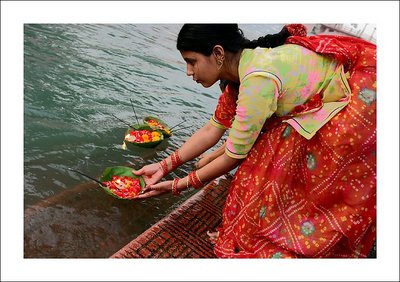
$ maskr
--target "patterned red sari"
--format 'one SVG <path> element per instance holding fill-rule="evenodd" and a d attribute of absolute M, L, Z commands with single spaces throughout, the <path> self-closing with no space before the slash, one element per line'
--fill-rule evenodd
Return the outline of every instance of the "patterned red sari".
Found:
<path fill-rule="evenodd" d="M 344 36 L 321 35 L 308 37 L 294 36 L 288 38 L 287 43 L 298 44 L 322 54 L 333 57 L 344 65 L 352 92 L 351 102 L 340 112 L 319 130 L 315 136 L 308 141 L 280 118 L 272 118 L 267 121 L 263 130 L 247 157 L 238 168 L 232 182 L 223 212 L 223 218 L 215 249 L 217 257 L 246 258 L 260 257 L 265 258 L 313 257 L 348 258 L 366 258 L 376 239 L 376 46 L 363 40 Z M 232 86 L 220 97 L 215 116 L 229 126 L 235 113 L 236 94 Z"/>

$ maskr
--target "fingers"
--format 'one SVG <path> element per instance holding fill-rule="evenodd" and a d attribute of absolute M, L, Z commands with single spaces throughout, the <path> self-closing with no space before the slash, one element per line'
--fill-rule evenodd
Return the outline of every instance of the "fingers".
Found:
<path fill-rule="evenodd" d="M 210 162 L 208 158 L 205 157 L 199 160 L 199 161 L 195 163 L 195 168 L 198 169 L 202 168 L 203 167 Z"/>
<path fill-rule="evenodd" d="M 168 187 L 167 189 L 165 182 L 163 182 L 161 183 L 148 185 L 145 189 L 144 192 L 146 193 L 148 191 L 168 191 L 169 189 Z"/>
<path fill-rule="evenodd" d="M 153 190 L 153 191 L 146 192 L 142 194 L 136 196 L 134 199 L 139 199 L 137 200 L 144 199 L 155 196 L 165 193 L 167 192 L 163 191 L 157 191 Z"/>
<path fill-rule="evenodd" d="M 133 174 L 138 175 L 142 175 L 144 172 L 144 168 L 142 168 L 138 170 L 134 170 L 133 168 L 132 172 Z"/>
<path fill-rule="evenodd" d="M 157 179 L 153 178 L 150 176 L 145 176 L 144 174 L 143 178 L 145 181 L 147 185 L 147 187 L 145 188 L 147 188 L 151 185 L 155 184 L 157 181 Z"/>
<path fill-rule="evenodd" d="M 196 169 L 200 169 L 203 165 L 201 164 L 203 163 L 201 159 L 200 161 L 199 161 L 195 163 L 195 167 Z"/>
<path fill-rule="evenodd" d="M 214 232 L 207 231 L 207 235 L 209 236 L 208 238 L 211 243 L 214 244 L 217 242 L 218 237 L 219 233 L 218 231 Z"/>

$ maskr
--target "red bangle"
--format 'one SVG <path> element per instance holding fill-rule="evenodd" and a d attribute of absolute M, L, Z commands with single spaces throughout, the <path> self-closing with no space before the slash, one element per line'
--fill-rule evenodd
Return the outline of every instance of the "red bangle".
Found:
<path fill-rule="evenodd" d="M 173 170 L 177 168 L 178 167 L 183 164 L 183 163 L 180 158 L 179 155 L 178 150 L 174 152 L 171 156 L 172 169 L 170 170 Z"/>
<path fill-rule="evenodd" d="M 196 189 L 203 187 L 204 185 L 198 176 L 197 171 L 192 171 L 189 175 L 189 181 L 192 187 L 194 187 Z"/>
<path fill-rule="evenodd" d="M 172 183 L 172 194 L 176 196 L 180 195 L 181 191 L 180 191 L 177 189 L 178 183 L 180 179 L 179 178 L 175 178 Z"/>
<path fill-rule="evenodd" d="M 163 172 L 163 176 L 167 175 L 169 173 L 167 161 L 164 159 L 160 162 L 159 163 L 161 168 Z"/>

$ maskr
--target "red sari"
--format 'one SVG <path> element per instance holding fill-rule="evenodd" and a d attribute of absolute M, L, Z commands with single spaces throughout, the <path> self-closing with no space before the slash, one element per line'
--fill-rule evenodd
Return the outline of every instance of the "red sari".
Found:
<path fill-rule="evenodd" d="M 344 36 L 321 35 L 312 37 L 293 36 L 288 38 L 287 43 L 298 44 L 327 56 L 332 56 L 343 64 L 349 75 L 348 81 L 352 91 L 351 101 L 347 106 L 325 125 L 308 141 L 286 123 L 282 123 L 282 118 L 270 118 L 247 157 L 241 164 L 236 172 L 232 182 L 223 212 L 223 218 L 214 252 L 219 257 L 242 258 L 291 258 L 295 257 L 366 258 L 376 239 L 376 46 L 363 40 Z M 230 86 L 220 98 L 215 115 L 228 128 L 235 114 L 237 92 Z"/>

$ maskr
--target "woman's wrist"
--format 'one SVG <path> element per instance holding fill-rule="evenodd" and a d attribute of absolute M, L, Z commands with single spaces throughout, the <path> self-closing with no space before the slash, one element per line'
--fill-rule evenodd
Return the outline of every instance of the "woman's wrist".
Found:
<path fill-rule="evenodd" d="M 183 161 L 182 161 L 180 156 L 178 150 L 176 151 L 168 157 L 164 159 L 158 163 L 160 167 L 163 172 L 163 176 L 165 176 L 171 171 L 175 170 L 175 169 L 183 164 Z"/>
<path fill-rule="evenodd" d="M 172 193 L 172 194 L 176 196 L 180 195 L 181 191 L 182 190 L 178 189 L 179 180 L 182 180 L 178 178 L 174 178 L 176 179 L 173 179 L 171 187 Z"/>
<path fill-rule="evenodd" d="M 188 189 L 190 187 L 189 176 L 187 176 L 186 178 L 185 176 L 186 182 L 186 189 Z"/>
<path fill-rule="evenodd" d="M 204 186 L 203 182 L 200 178 L 197 170 L 193 171 L 188 175 L 188 181 L 189 185 L 195 188 L 196 189 L 198 189 Z"/>
<path fill-rule="evenodd" d="M 182 165 L 183 163 L 179 154 L 179 150 L 176 150 L 173 154 L 172 153 L 170 157 L 171 161 L 171 171 L 176 169 L 178 167 Z"/>
<path fill-rule="evenodd" d="M 171 190 L 173 195 L 178 195 L 184 190 L 188 189 L 191 185 L 190 186 L 189 176 L 184 177 L 186 178 L 175 178 L 172 183 L 171 186 Z"/>
<path fill-rule="evenodd" d="M 169 173 L 168 164 L 166 159 L 163 159 L 163 160 L 158 163 L 158 164 L 163 172 L 163 176 L 165 176 Z"/>

